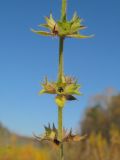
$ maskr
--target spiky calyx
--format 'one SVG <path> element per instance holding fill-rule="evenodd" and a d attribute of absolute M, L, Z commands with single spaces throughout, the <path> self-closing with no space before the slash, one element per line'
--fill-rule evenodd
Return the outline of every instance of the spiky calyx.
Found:
<path fill-rule="evenodd" d="M 59 82 L 61 83 L 55 82 L 48 82 L 47 78 L 46 78 L 44 83 L 42 84 L 43 88 L 39 93 L 41 94 L 45 93 L 52 94 L 56 94 L 56 96 L 55 100 L 56 104 L 60 107 L 64 107 L 66 101 L 76 100 L 76 96 L 75 98 L 74 95 L 81 95 L 80 91 L 79 93 L 80 86 L 74 78 L 67 76 L 64 77 L 64 82 Z"/>
<path fill-rule="evenodd" d="M 77 134 L 76 135 L 72 133 L 72 128 L 68 133 L 64 128 L 63 133 L 62 137 L 63 137 L 61 141 L 58 139 L 58 131 L 55 126 L 54 123 L 52 127 L 51 128 L 50 123 L 48 126 L 44 126 L 45 130 L 45 131 L 44 135 L 40 136 L 38 136 L 34 135 L 35 139 L 40 142 L 45 141 L 51 142 L 57 146 L 58 146 L 62 143 L 67 142 L 77 142 L 85 139 L 86 137 L 86 135 L 82 136 L 81 136 Z"/>
<path fill-rule="evenodd" d="M 40 35 L 47 36 L 55 36 L 62 37 L 77 38 L 83 39 L 84 38 L 89 38 L 93 36 L 93 35 L 88 36 L 84 35 L 81 35 L 79 31 L 85 29 L 86 27 L 82 25 L 82 19 L 77 16 L 76 12 L 75 12 L 71 20 L 69 21 L 65 19 L 64 21 L 58 20 L 60 21 L 55 21 L 51 13 L 49 17 L 45 17 L 46 24 L 42 24 L 38 25 L 41 26 L 48 30 L 49 30 L 49 32 L 38 30 L 36 30 L 32 29 L 33 32 Z"/>

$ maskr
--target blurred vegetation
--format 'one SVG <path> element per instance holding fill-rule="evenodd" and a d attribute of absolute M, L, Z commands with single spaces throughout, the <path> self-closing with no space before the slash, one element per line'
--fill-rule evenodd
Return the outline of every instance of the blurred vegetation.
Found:
<path fill-rule="evenodd" d="M 102 93 L 104 94 L 94 96 L 86 109 L 84 117 L 80 125 L 80 134 L 87 134 L 87 138 L 84 140 L 80 142 L 75 143 L 67 143 L 64 145 L 65 151 L 65 160 L 116 160 L 120 160 L 120 94 L 114 94 Z M 58 150 L 57 146 L 51 144 L 34 142 L 33 138 L 30 138 L 18 135 L 11 132 L 7 129 L 1 124 L 0 125 L 0 160 L 57 160 Z"/>
<path fill-rule="evenodd" d="M 45 150 L 41 150 L 37 148 L 36 148 L 29 144 L 30 145 L 19 146 L 21 147 L 16 146 L 2 147 L 0 149 L 0 159 L 3 160 L 50 160 L 48 155 L 46 151 Z"/>
<path fill-rule="evenodd" d="M 96 134 L 97 134 L 101 133 L 103 137 L 104 137 L 109 141 L 110 141 L 110 137 L 111 135 L 110 131 L 113 126 L 115 126 L 120 132 L 120 94 L 111 96 L 107 95 L 98 95 L 93 98 L 95 103 L 94 102 L 94 106 L 89 106 L 86 111 L 85 114 L 84 118 L 81 125 L 81 129 L 83 134 L 86 133 L 89 135 L 94 132 Z"/>

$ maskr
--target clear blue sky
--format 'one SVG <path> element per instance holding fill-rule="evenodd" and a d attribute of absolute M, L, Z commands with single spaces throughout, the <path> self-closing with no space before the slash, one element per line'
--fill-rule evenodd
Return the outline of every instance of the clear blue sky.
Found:
<path fill-rule="evenodd" d="M 0 3 L 0 121 L 12 130 L 21 134 L 32 135 L 32 132 L 41 133 L 43 129 L 43 125 L 49 122 L 55 122 L 57 125 L 57 108 L 54 102 L 54 96 L 46 95 L 39 96 L 38 93 L 41 88 L 40 83 L 46 74 L 50 80 L 55 80 L 57 76 L 58 48 L 58 39 L 47 38 L 36 35 L 30 31 L 30 28 L 38 29 L 37 25 L 44 22 L 44 16 L 48 16 L 51 10 L 55 18 L 59 18 L 61 5 L 61 0 L 11 0 L 13 1 L 5 0 L 1 0 Z M 91 39 L 80 40 L 72 39 L 66 39 L 64 52 L 65 64 L 65 74 L 77 77 L 82 86 L 81 90 L 84 95 L 82 97 L 78 97 L 79 101 L 68 103 L 64 109 L 64 126 L 68 128 L 72 127 L 76 129 L 80 120 L 83 116 L 89 97 L 99 92 L 101 92 L 108 87 L 112 87 L 120 91 L 120 0 L 102 0 L 98 1 L 94 0 L 68 0 L 68 18 L 72 17 L 72 13 L 76 10 L 80 17 L 84 19 L 84 23 L 88 28 L 82 33 L 91 34 L 95 34 L 95 37 Z"/>

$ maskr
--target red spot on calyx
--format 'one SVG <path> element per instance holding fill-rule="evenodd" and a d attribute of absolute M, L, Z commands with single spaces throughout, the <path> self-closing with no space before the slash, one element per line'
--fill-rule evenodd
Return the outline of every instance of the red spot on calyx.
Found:
<path fill-rule="evenodd" d="M 58 35 L 58 30 L 56 28 L 56 24 L 55 24 L 52 32 L 53 34 Z"/>

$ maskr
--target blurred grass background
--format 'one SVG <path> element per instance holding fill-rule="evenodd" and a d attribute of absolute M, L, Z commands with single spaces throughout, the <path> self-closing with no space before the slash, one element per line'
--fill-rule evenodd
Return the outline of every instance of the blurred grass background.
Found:
<path fill-rule="evenodd" d="M 64 146 L 65 150 L 64 152 L 65 156 L 65 160 L 101 160 L 120 160 L 120 94 L 109 90 L 109 92 L 105 92 L 101 94 L 97 95 L 94 96 L 90 101 L 84 115 L 82 122 L 80 123 L 78 128 L 76 132 L 77 132 L 82 135 L 87 134 L 87 138 L 84 140 L 80 142 L 75 143 L 66 143 Z M 32 137 L 27 137 L 11 132 L 9 129 L 5 128 L 3 124 L 0 124 L 0 160 L 57 160 L 58 151 L 57 147 L 51 144 L 46 142 L 42 143 L 35 142 L 34 138 Z"/>

